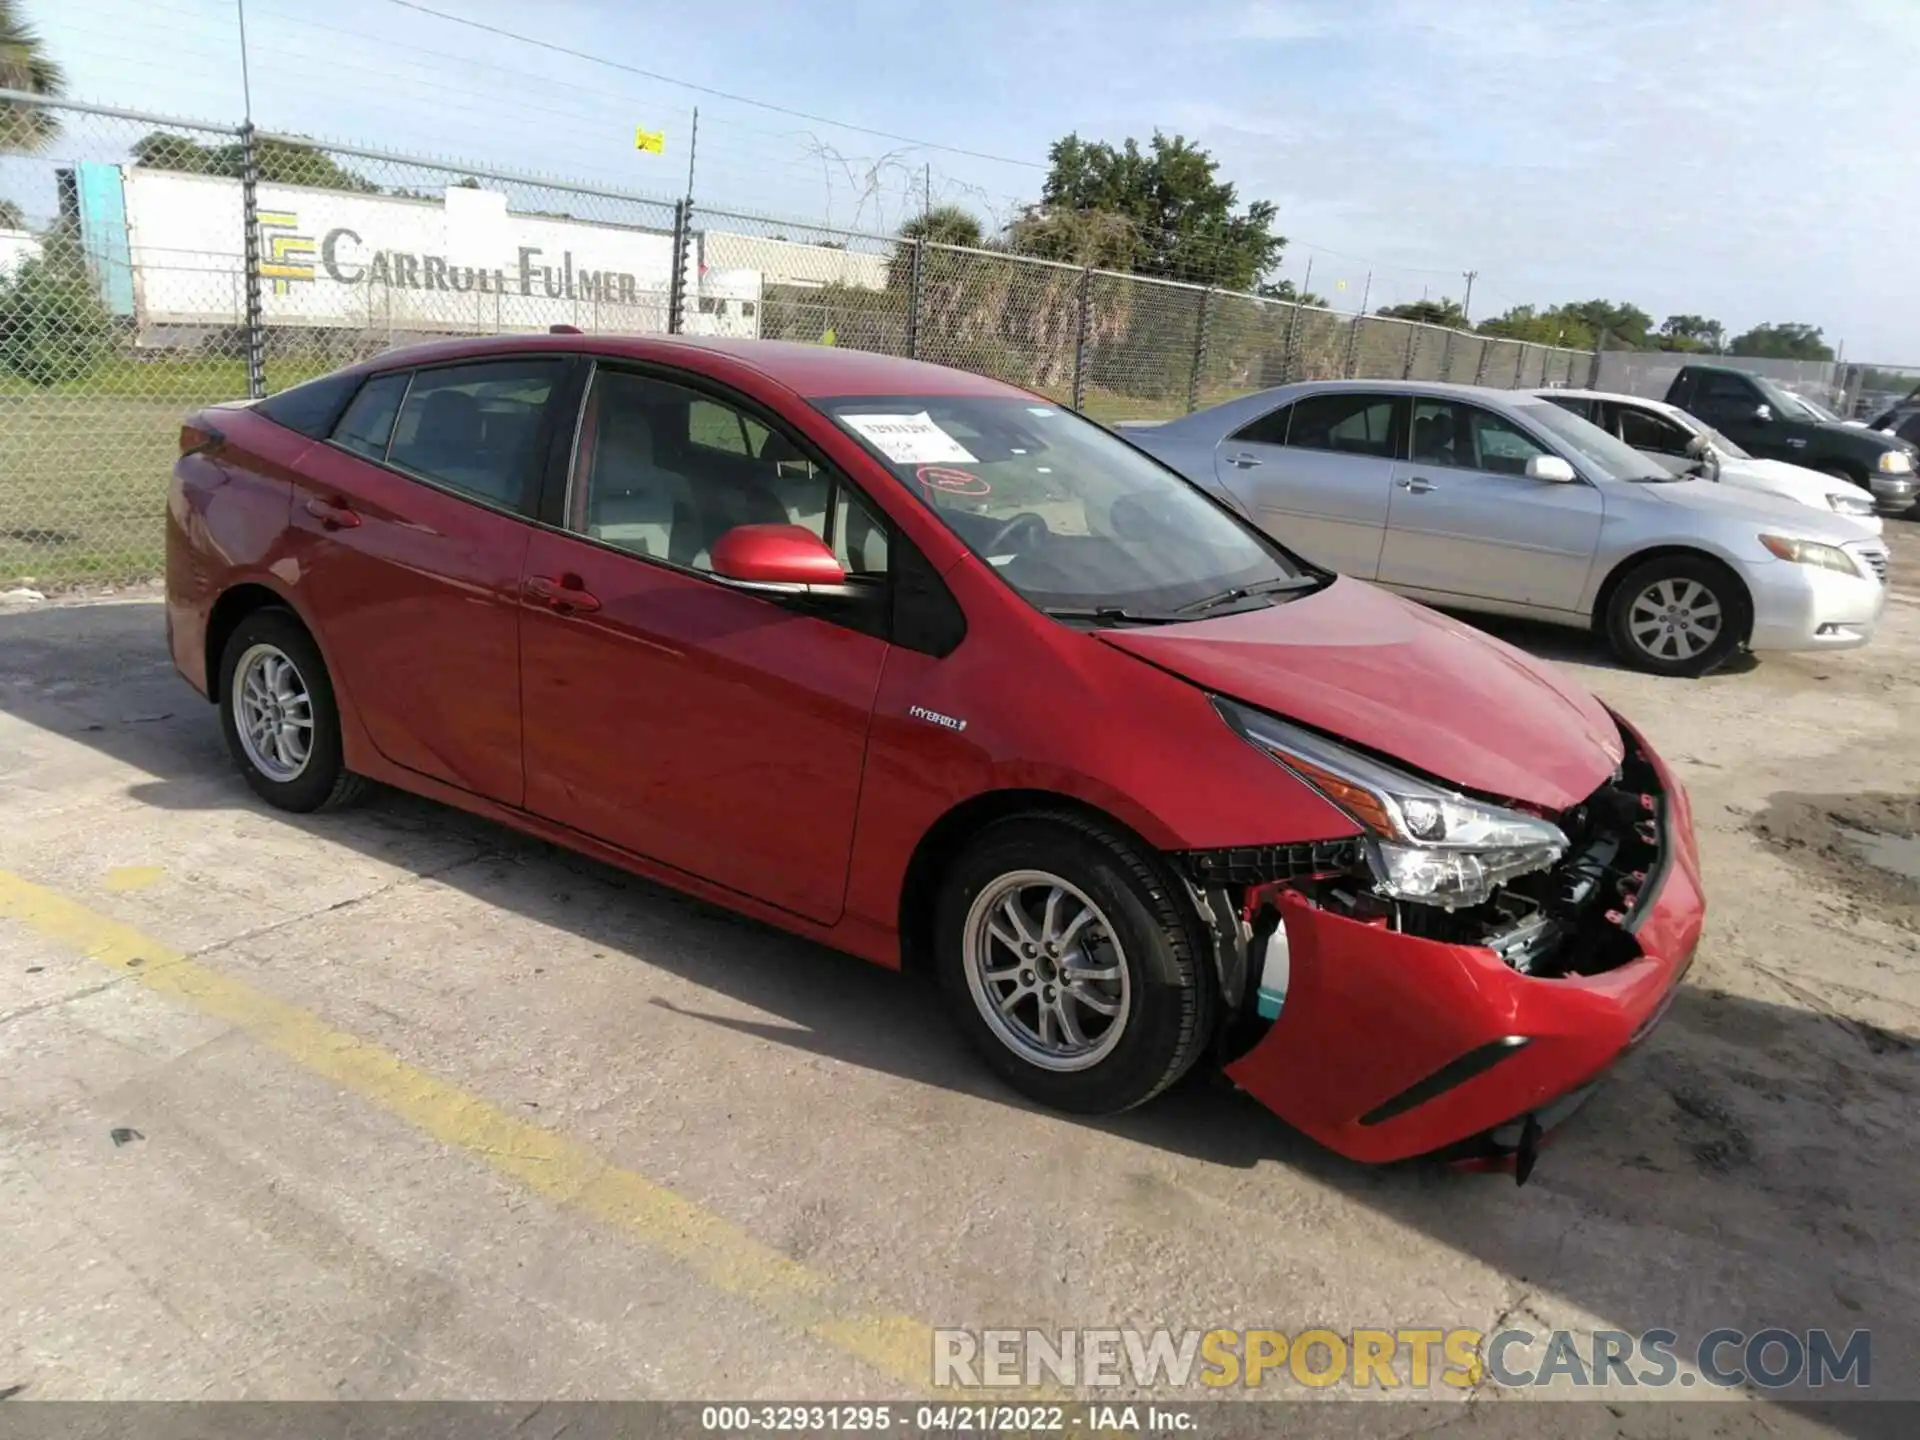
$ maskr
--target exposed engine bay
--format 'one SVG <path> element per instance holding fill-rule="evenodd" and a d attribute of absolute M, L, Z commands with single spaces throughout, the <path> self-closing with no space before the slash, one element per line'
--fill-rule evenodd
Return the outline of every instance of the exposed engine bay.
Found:
<path fill-rule="evenodd" d="M 1290 892 L 1346 918 L 1443 944 L 1485 947 L 1518 974 L 1541 980 L 1605 973 L 1640 955 L 1633 935 L 1637 906 L 1662 873 L 1664 797 L 1659 779 L 1629 733 L 1624 758 L 1614 774 L 1582 803 L 1549 818 L 1566 834 L 1568 849 L 1552 866 L 1507 880 L 1483 903 L 1452 908 L 1390 898 L 1378 892 L 1363 838 L 1185 853 L 1176 857 L 1213 932 L 1223 994 L 1236 1017 L 1223 1041 L 1229 1054 L 1247 1048 L 1270 1023 L 1284 994 L 1286 958 L 1279 899 Z"/>

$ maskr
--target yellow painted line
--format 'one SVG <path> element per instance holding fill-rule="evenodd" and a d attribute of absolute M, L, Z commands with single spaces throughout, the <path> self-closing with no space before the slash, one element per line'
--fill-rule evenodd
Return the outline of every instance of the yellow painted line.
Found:
<path fill-rule="evenodd" d="M 163 867 L 147 865 L 115 867 L 107 871 L 103 878 L 103 885 L 107 890 L 117 892 L 129 892 L 147 889 L 157 883 L 164 874 Z"/>
<path fill-rule="evenodd" d="M 584 1145 L 519 1118 L 369 1043 L 331 1027 L 307 1011 L 200 964 L 133 929 L 25 879 L 0 870 L 0 916 L 89 957 L 159 995 L 185 1001 L 271 1047 L 306 1071 L 342 1086 L 456 1150 L 466 1153 L 556 1203 L 572 1208 L 676 1259 L 721 1292 L 744 1298 L 787 1325 L 860 1360 L 921 1393 L 931 1386 L 932 1328 L 914 1318 L 839 1305 L 829 1278 L 781 1255 L 736 1225 L 634 1172 L 618 1168 Z"/>

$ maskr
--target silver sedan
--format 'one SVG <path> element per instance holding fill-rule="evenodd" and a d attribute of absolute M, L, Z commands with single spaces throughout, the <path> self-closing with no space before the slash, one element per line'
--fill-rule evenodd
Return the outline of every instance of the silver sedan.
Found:
<path fill-rule="evenodd" d="M 1628 665 L 1669 676 L 1706 674 L 1742 646 L 1758 651 L 1849 648 L 1869 640 L 1884 606 L 1888 550 L 1867 526 L 1769 496 L 1674 476 L 1611 434 L 1535 395 L 1474 387 L 1406 382 L 1306 382 L 1257 393 L 1164 424 L 1119 426 L 1126 437 L 1233 505 L 1286 545 L 1323 565 L 1433 604 L 1598 630 Z"/>

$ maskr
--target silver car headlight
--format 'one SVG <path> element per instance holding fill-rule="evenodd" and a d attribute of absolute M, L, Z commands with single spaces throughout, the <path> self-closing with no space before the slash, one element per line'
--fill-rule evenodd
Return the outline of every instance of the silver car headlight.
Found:
<path fill-rule="evenodd" d="M 1912 474 L 1914 470 L 1913 459 L 1905 450 L 1888 450 L 1882 452 L 1878 458 L 1877 467 L 1880 472 L 1885 474 L 1902 475 Z"/>
<path fill-rule="evenodd" d="M 1841 548 L 1819 542 L 1763 533 L 1758 538 L 1761 545 L 1777 557 L 1791 562 L 1810 565 L 1839 572 L 1858 578 L 1863 574 L 1850 555 Z"/>
<path fill-rule="evenodd" d="M 1874 510 L 1874 504 L 1869 497 L 1855 493 L 1830 492 L 1827 496 L 1827 501 L 1831 509 L 1843 514 L 1857 516 L 1870 516 Z"/>
<path fill-rule="evenodd" d="M 1500 883 L 1554 865 L 1569 847 L 1566 835 L 1550 821 L 1468 797 L 1397 769 L 1319 735 L 1231 701 L 1214 696 L 1218 713 L 1243 737 L 1276 760 L 1364 828 L 1369 865 L 1381 896 L 1450 908 L 1485 902 Z"/>

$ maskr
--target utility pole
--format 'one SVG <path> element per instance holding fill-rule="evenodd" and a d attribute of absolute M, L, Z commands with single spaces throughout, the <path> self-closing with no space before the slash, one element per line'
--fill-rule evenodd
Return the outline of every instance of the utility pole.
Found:
<path fill-rule="evenodd" d="M 692 110 L 689 146 L 689 158 L 686 197 L 690 203 L 694 193 L 695 162 L 697 149 L 698 109 L 696 105 Z"/>
<path fill-rule="evenodd" d="M 1473 286 L 1478 274 L 1477 270 L 1471 270 L 1462 273 L 1465 281 L 1465 294 L 1462 305 L 1463 320 L 1470 324 L 1471 303 Z"/>
<path fill-rule="evenodd" d="M 931 172 L 930 162 L 923 162 L 923 220 L 930 215 L 932 207 Z"/>

